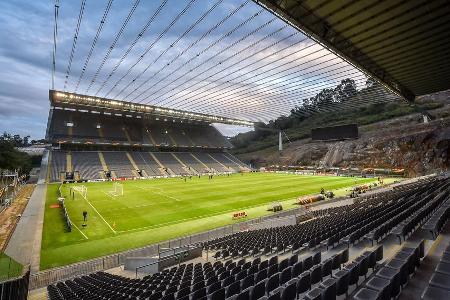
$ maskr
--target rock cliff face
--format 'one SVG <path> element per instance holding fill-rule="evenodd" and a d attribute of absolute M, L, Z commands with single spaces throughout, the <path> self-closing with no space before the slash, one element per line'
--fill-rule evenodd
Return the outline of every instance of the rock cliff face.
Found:
<path fill-rule="evenodd" d="M 360 127 L 360 138 L 355 140 L 332 142 L 314 142 L 309 139 L 296 141 L 286 146 L 284 150 L 280 152 L 273 148 L 247 154 L 239 155 L 239 158 L 256 166 L 279 164 L 284 165 L 298 164 L 303 165 L 354 167 L 404 168 L 408 176 L 416 176 L 449 169 L 450 165 L 450 118 L 439 118 L 428 123 L 423 123 L 418 114 Z"/>

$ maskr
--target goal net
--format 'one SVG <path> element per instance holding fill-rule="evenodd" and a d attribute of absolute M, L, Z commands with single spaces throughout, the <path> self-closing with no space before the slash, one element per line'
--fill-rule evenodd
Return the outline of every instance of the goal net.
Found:
<path fill-rule="evenodd" d="M 113 188 L 112 190 L 108 192 L 108 194 L 114 197 L 121 196 L 123 196 L 123 185 L 119 183 L 115 182 L 114 184 L 113 182 Z"/>
<path fill-rule="evenodd" d="M 82 185 L 80 186 L 76 186 L 72 188 L 74 192 L 76 192 L 80 194 L 84 199 L 87 199 L 87 190 L 88 190 L 86 186 Z"/>

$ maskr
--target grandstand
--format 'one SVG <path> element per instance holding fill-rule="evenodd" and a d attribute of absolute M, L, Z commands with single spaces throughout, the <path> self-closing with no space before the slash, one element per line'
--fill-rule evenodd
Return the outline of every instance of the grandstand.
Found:
<path fill-rule="evenodd" d="M 50 157 L 49 174 L 51 182 L 66 181 L 101 180 L 121 178 L 146 178 L 158 176 L 194 175 L 208 173 L 222 173 L 246 171 L 250 170 L 246 165 L 227 152 L 232 146 L 208 120 L 216 117 L 204 115 L 189 117 L 189 112 L 179 111 L 175 114 L 145 113 L 126 109 L 119 111 L 112 106 L 96 106 L 85 101 L 71 100 L 71 95 L 51 90 L 50 96 L 52 106 L 47 131 L 47 137 L 54 147 Z M 251 124 L 252 123 L 231 119 L 218 120 L 218 122 Z M 140 109 L 158 111 L 158 107 L 144 106 Z M 110 100 L 115 106 L 128 104 Z"/>
<path fill-rule="evenodd" d="M 450 299 L 450 187 L 448 121 L 450 114 L 444 104 L 427 102 L 427 94 L 450 90 L 449 5 L 446 1 L 306 0 L 250 0 L 66 1 L 54 0 L 50 101 L 45 138 L 48 143 L 44 152 L 38 182 L 23 212 L 0 218 L 11 232 L 5 254 L 0 253 L 0 300 L 73 300 L 302 300 L 418 300 Z M 48 10 L 39 18 L 42 5 L 1 5 L 9 18 L 23 10 L 32 10 L 32 16 L 48 26 Z M 331 135 L 332 128 L 350 126 L 355 130 L 351 137 L 360 141 L 362 135 L 375 142 L 345 147 L 343 137 Z M 412 155 L 399 155 L 394 149 L 430 149 L 418 159 L 418 172 L 411 176 L 406 165 L 412 163 Z M 402 145 L 390 139 L 389 130 L 396 125 L 395 132 L 415 131 L 415 135 L 398 135 Z M 271 156 L 281 162 L 259 167 L 257 158 Z M 330 162 L 344 156 L 353 150 L 349 164 L 335 165 Z M 309 144 L 310 131 L 325 133 Z M 297 145 L 306 140 L 306 150 L 301 154 Z M 417 127 L 414 131 L 403 123 L 413 121 Z M 384 137 L 379 144 L 371 129 Z M 48 38 L 30 30 L 48 45 Z M 291 144 L 289 151 L 283 150 L 284 139 Z M 379 156 L 390 157 L 390 161 L 380 161 Z M 22 69 L 12 64 L 11 71 Z M 7 196 L 4 187 L 0 199 Z M 28 72 L 40 76 L 36 69 Z"/>

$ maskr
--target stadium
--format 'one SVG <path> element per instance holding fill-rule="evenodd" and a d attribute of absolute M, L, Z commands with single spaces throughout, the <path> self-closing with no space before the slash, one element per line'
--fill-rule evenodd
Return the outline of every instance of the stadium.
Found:
<path fill-rule="evenodd" d="M 339 299 L 450 299 L 450 123 L 450 54 L 448 50 L 450 5 L 445 1 L 345 1 L 247 0 L 67 1 L 55 0 L 50 3 L 3 3 L 6 42 L 16 33 L 21 43 L 2 53 L 0 63 L 7 72 L 1 76 L 0 109 L 5 133 L 0 138 L 0 300 L 45 299 L 254 300 Z"/>

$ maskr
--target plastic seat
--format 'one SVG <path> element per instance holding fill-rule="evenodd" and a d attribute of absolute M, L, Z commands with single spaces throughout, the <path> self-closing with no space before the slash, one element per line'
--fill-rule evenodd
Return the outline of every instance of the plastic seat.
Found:
<path fill-rule="evenodd" d="M 341 268 L 341 253 L 337 254 L 336 254 L 331 257 L 332 263 L 332 270 L 336 270 Z"/>
<path fill-rule="evenodd" d="M 322 262 L 321 266 L 322 278 L 332 274 L 332 259 L 330 258 Z"/>
<path fill-rule="evenodd" d="M 322 295 L 322 300 L 336 300 L 336 286 L 337 280 L 334 278 L 327 278 L 321 283 L 319 287 L 323 290 Z"/>
<path fill-rule="evenodd" d="M 391 285 L 389 280 L 379 277 L 375 276 L 375 277 L 370 278 L 366 284 L 367 287 L 373 290 L 374 290 L 378 291 L 380 296 L 380 300 L 390 300 L 391 296 Z"/>
<path fill-rule="evenodd" d="M 304 299 L 307 300 L 321 300 L 322 296 L 322 290 L 319 288 L 315 288 L 309 291 L 309 292 L 305 294 Z"/>
<path fill-rule="evenodd" d="M 250 299 L 253 300 L 257 300 L 265 295 L 265 282 L 264 281 L 257 283 L 252 289 L 250 295 Z"/>
<path fill-rule="evenodd" d="M 408 282 L 409 278 L 408 266 L 407 261 L 402 260 L 392 259 L 386 265 L 386 267 L 395 268 L 393 269 L 398 269 L 400 273 L 400 283 L 402 286 L 406 284 Z"/>
<path fill-rule="evenodd" d="M 226 288 L 225 293 L 226 298 L 228 298 L 234 295 L 235 295 L 239 294 L 241 290 L 240 286 L 240 282 L 235 282 L 231 284 Z"/>
<path fill-rule="evenodd" d="M 291 274 L 293 278 L 299 276 L 303 271 L 303 263 L 304 262 L 300 261 L 296 263 L 295 263 L 292 268 L 291 270 L 292 272 L 292 274 Z"/>
<path fill-rule="evenodd" d="M 321 265 L 315 265 L 311 270 L 311 284 L 315 284 L 321 281 L 322 279 L 322 270 Z"/>
<path fill-rule="evenodd" d="M 211 294 L 221 288 L 221 283 L 217 281 L 217 282 L 212 283 L 211 285 L 207 286 L 206 291 L 207 294 Z"/>
<path fill-rule="evenodd" d="M 382 267 L 376 274 L 376 276 L 382 278 L 386 279 L 390 281 L 391 289 L 391 297 L 395 298 L 400 292 L 400 269 L 396 269 L 388 267 Z"/>
<path fill-rule="evenodd" d="M 244 290 L 239 293 L 234 300 L 249 300 L 250 298 L 250 293 L 251 289 L 249 288 L 248 288 Z"/>
<path fill-rule="evenodd" d="M 281 300 L 295 300 L 297 295 L 296 290 L 296 282 L 291 282 L 293 283 L 288 284 L 281 294 Z"/>
<path fill-rule="evenodd" d="M 297 282 L 297 293 L 298 295 L 304 293 L 310 289 L 311 287 L 311 275 L 309 271 L 306 271 L 301 274 L 298 281 Z"/>
<path fill-rule="evenodd" d="M 278 264 L 278 256 L 274 256 L 270 258 L 269 261 L 269 266 L 271 265 Z"/>
<path fill-rule="evenodd" d="M 215 291 L 210 295 L 208 297 L 209 300 L 225 300 L 225 289 L 223 288 L 221 288 Z"/>
<path fill-rule="evenodd" d="M 254 276 L 252 275 L 248 275 L 248 276 L 241 280 L 240 285 L 241 283 L 241 290 L 244 290 L 254 285 L 255 281 L 254 280 Z"/>
<path fill-rule="evenodd" d="M 312 256 L 310 256 L 306 258 L 303 261 L 303 270 L 306 271 L 310 269 L 313 265 L 313 260 Z"/>
<path fill-rule="evenodd" d="M 357 292 L 353 297 L 353 299 L 358 300 L 378 300 L 379 298 L 379 294 L 377 291 L 369 289 L 363 288 L 359 289 Z"/>
<path fill-rule="evenodd" d="M 281 271 L 280 274 L 280 285 L 284 284 L 292 278 L 291 276 L 292 268 L 293 267 L 288 267 Z"/>
<path fill-rule="evenodd" d="M 280 283 L 279 279 L 280 275 L 279 274 L 281 273 L 276 273 L 271 276 L 266 283 L 266 293 L 268 294 L 273 290 L 278 287 L 279 287 Z"/>
<path fill-rule="evenodd" d="M 349 282 L 349 271 L 347 270 L 339 270 L 332 276 L 337 280 L 336 285 L 336 294 L 339 296 L 345 294 L 347 294 L 348 290 Z"/>
<path fill-rule="evenodd" d="M 316 252 L 313 256 L 313 264 L 316 265 L 321 263 L 321 252 L 319 251 L 320 252 Z"/>
<path fill-rule="evenodd" d="M 450 291 L 448 290 L 443 289 L 435 287 L 429 286 L 428 285 L 422 294 L 421 299 L 423 300 L 427 300 L 446 299 L 450 299 Z"/>
<path fill-rule="evenodd" d="M 265 269 L 260 271 L 255 275 L 254 279 L 255 277 L 254 281 L 257 282 L 261 282 L 259 281 L 263 280 L 267 278 L 267 269 Z"/>
<path fill-rule="evenodd" d="M 350 263 L 344 268 L 349 271 L 349 286 L 354 284 L 358 285 L 359 277 L 359 264 L 355 263 Z"/>
<path fill-rule="evenodd" d="M 298 255 L 292 255 L 289 259 L 289 266 L 292 266 L 298 262 Z"/>

